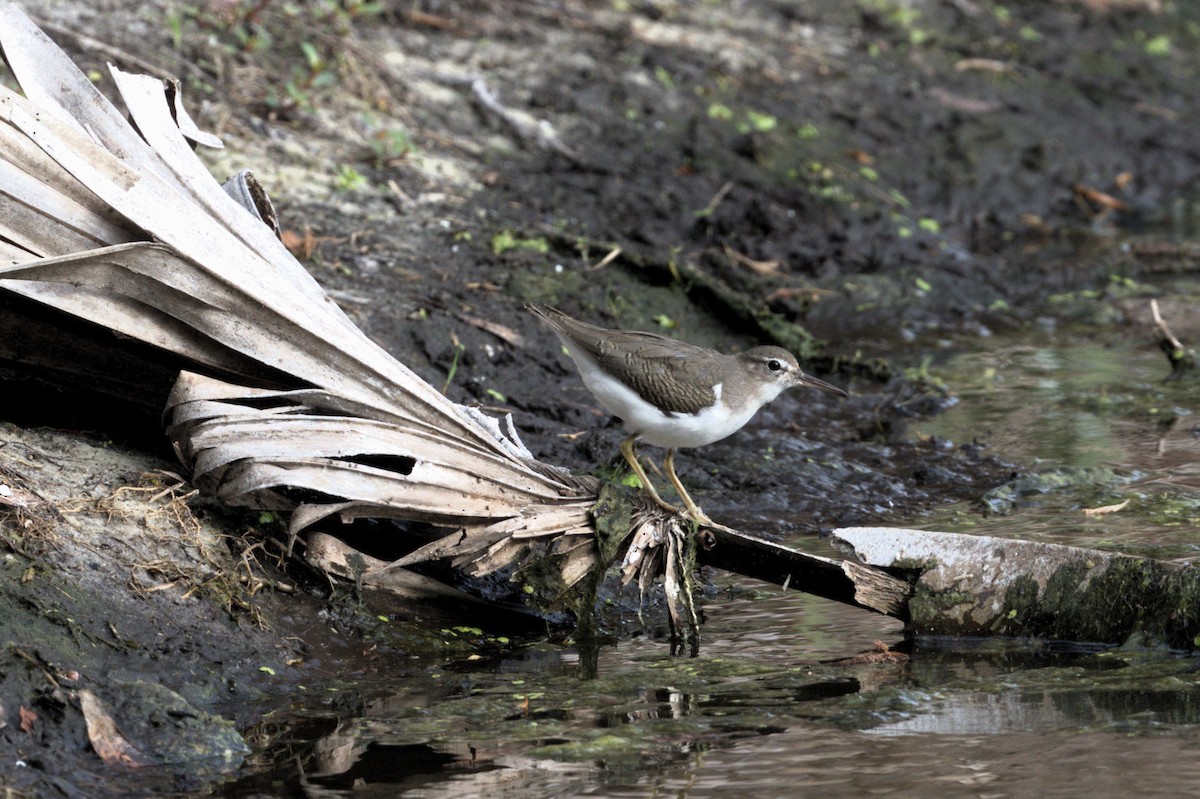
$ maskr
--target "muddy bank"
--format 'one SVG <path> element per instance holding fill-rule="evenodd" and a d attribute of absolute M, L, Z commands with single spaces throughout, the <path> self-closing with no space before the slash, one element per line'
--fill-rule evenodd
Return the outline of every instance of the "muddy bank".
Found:
<path fill-rule="evenodd" d="M 148 769 L 170 785 L 174 774 L 237 766 L 248 751 L 237 730 L 259 713 L 251 710 L 294 678 L 300 644 L 280 639 L 263 619 L 284 609 L 272 598 L 251 596 L 262 588 L 269 554 L 259 546 L 229 546 L 251 531 L 245 520 L 211 503 L 191 502 L 172 464 L 89 437 L 46 430 L 16 429 L 5 423 L 0 451 L 0 480 L 6 488 L 0 511 L 5 552 L 0 570 L 0 601 L 3 605 L 0 698 L 4 710 L 5 784 L 18 791 L 42 788 L 49 779 L 61 795 L 82 796 L 113 778 L 112 769 L 124 765 L 163 766 L 162 772 Z M 130 746 L 107 767 L 97 756 L 76 757 L 103 725 L 86 723 L 80 707 L 89 695 L 113 720 Z"/>
<path fill-rule="evenodd" d="M 943 408 L 952 392 L 918 369 L 927 341 L 1079 316 L 1118 326 L 1138 312 L 1124 303 L 1146 287 L 1182 292 L 1188 271 L 1157 271 L 1111 233 L 1188 221 L 1198 158 L 1186 121 L 1195 118 L 1196 41 L 1190 7 L 1101 13 L 1080 4 L 864 3 L 611 4 L 439 3 L 359 13 L 279 6 L 25 5 L 85 68 L 100 71 L 104 61 L 179 75 L 194 116 L 225 139 L 227 150 L 207 155 L 218 178 L 249 165 L 272 193 L 304 262 L 367 332 L 454 400 L 511 412 L 535 455 L 582 472 L 611 460 L 622 432 L 603 416 L 523 302 L 550 302 L 600 323 L 663 330 L 729 350 L 772 339 L 808 357 L 811 369 L 853 390 L 845 403 L 800 393 L 784 398 L 734 439 L 679 457 L 679 473 L 711 515 L 752 529 L 759 519 L 779 519 L 774 534 L 790 537 L 981 497 L 1015 470 L 982 442 L 912 438 L 907 423 Z M 419 634 L 388 634 L 294 564 L 279 572 L 271 522 L 198 504 L 169 476 L 141 476 L 175 467 L 149 448 L 148 415 L 86 422 L 143 449 L 117 452 L 87 435 L 30 429 L 57 422 L 8 394 L 0 460 L 6 483 L 47 503 L 34 538 L 20 509 L 4 516 L 6 632 L 3 734 L 26 764 L 7 784 L 44 785 L 78 769 L 112 779 L 88 748 L 76 692 L 81 684 L 116 704 L 125 684 L 161 683 L 188 704 L 186 715 L 215 740 L 285 697 L 307 663 L 362 663 L 364 652 L 430 652 Z M 514 117 L 486 107 L 467 79 L 481 78 Z M 543 122 L 554 135 L 539 142 L 513 121 Z M 37 712 L 32 729 L 22 729 L 21 707 Z"/>

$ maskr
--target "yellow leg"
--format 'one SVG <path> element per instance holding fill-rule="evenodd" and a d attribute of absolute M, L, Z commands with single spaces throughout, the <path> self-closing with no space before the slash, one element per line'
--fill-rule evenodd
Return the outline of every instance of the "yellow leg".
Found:
<path fill-rule="evenodd" d="M 694 502 L 677 476 L 674 467 L 675 449 L 669 449 L 663 465 L 668 477 L 685 504 L 687 515 L 700 524 L 711 525 L 712 522 Z"/>
<path fill-rule="evenodd" d="M 639 479 L 644 489 L 655 503 L 666 509 L 676 512 L 683 512 L 683 509 L 668 503 L 660 497 L 638 460 L 635 451 L 636 435 L 627 438 L 622 442 L 619 449 Z M 686 497 L 686 493 L 680 495 Z M 678 485 L 677 478 L 675 484 Z"/>

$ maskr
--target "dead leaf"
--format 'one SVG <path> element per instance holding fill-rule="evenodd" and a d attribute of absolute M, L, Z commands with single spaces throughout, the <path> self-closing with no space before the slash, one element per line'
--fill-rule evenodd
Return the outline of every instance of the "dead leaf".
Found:
<path fill-rule="evenodd" d="M 1135 111 L 1171 121 L 1175 121 L 1180 118 L 1180 113 L 1174 109 L 1167 107 L 1139 101 L 1133 107 Z"/>
<path fill-rule="evenodd" d="M 1156 14 L 1162 11 L 1162 0 L 1079 0 L 1080 4 L 1092 11 L 1099 14 L 1120 13 L 1142 11 Z"/>
<path fill-rule="evenodd" d="M 1116 512 L 1124 509 L 1130 502 L 1129 498 L 1121 503 L 1093 508 L 1087 508 L 1083 509 L 1083 513 L 1087 516 L 1098 516 Z"/>
<path fill-rule="evenodd" d="M 1106 193 L 1082 184 L 1077 184 L 1072 188 L 1078 198 L 1092 205 L 1097 206 L 1097 210 L 1123 210 L 1128 207 L 1125 203 Z"/>
<path fill-rule="evenodd" d="M 22 705 L 19 708 L 19 725 L 22 732 L 29 733 L 32 731 L 34 725 L 39 719 L 38 713 Z"/>
<path fill-rule="evenodd" d="M 780 287 L 771 292 L 766 298 L 765 302 L 769 304 L 779 300 L 798 299 L 814 302 L 818 301 L 821 296 L 828 296 L 837 293 L 831 290 L 814 287 Z"/>
<path fill-rule="evenodd" d="M 930 95 L 939 104 L 952 110 L 972 114 L 986 114 L 999 111 L 1004 108 L 1004 104 L 997 100 L 987 100 L 966 96 L 951 92 L 939 87 L 931 90 Z"/>
<path fill-rule="evenodd" d="M 6 506 L 26 508 L 32 507 L 43 502 L 39 497 L 28 491 L 11 485 L 7 483 L 0 483 L 0 506 Z"/>
<path fill-rule="evenodd" d="M 427 27 L 440 30 L 449 30 L 454 29 L 457 25 L 454 19 L 450 17 L 438 15 L 414 9 L 410 9 L 404 14 L 408 22 L 417 27 Z"/>
<path fill-rule="evenodd" d="M 851 665 L 866 665 L 884 663 L 891 663 L 896 664 L 908 662 L 909 656 L 903 653 L 891 650 L 889 646 L 881 641 L 875 641 L 873 649 L 851 657 L 831 662 L 830 665 L 840 666 Z"/>
<path fill-rule="evenodd" d="M 1018 71 L 1016 66 L 1010 62 L 983 58 L 964 58 L 955 63 L 955 70 L 960 72 L 967 71 L 979 71 L 1000 74 L 1016 74 Z"/>
<path fill-rule="evenodd" d="M 524 337 L 510 327 L 478 317 L 465 314 L 456 314 L 457 318 L 464 322 L 487 332 L 514 346 L 523 347 L 525 342 Z"/>
<path fill-rule="evenodd" d="M 318 242 L 311 229 L 306 226 L 302 234 L 289 229 L 282 231 L 281 236 L 282 241 L 287 250 L 299 259 L 306 260 L 311 259 L 316 250 Z"/>
<path fill-rule="evenodd" d="M 127 740 L 118 730 L 115 722 L 96 695 L 87 689 L 79 690 L 80 704 L 84 717 L 89 739 L 93 748 L 105 763 L 112 765 L 143 766 L 147 764 L 140 751 Z"/>
<path fill-rule="evenodd" d="M 775 274 L 781 265 L 781 261 L 773 260 L 757 261 L 741 253 L 735 251 L 727 245 L 724 248 L 726 256 L 733 262 L 737 264 L 748 268 L 757 274 L 765 276 Z"/>
<path fill-rule="evenodd" d="M 1053 228 L 1044 221 L 1039 215 L 1031 213 L 1020 214 L 1019 221 L 1022 226 L 1039 234 L 1046 235 L 1053 233 Z"/>
<path fill-rule="evenodd" d="M 594 271 L 599 270 L 613 261 L 622 254 L 623 251 L 621 247 L 614 247 L 598 262 L 592 266 L 588 267 L 587 271 Z"/>

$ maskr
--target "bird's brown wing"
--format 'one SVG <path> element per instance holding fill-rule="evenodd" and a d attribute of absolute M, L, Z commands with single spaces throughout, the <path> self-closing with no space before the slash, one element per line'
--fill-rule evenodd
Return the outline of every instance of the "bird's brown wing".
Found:
<path fill-rule="evenodd" d="M 584 348 L 606 370 L 623 371 L 630 386 L 639 396 L 668 413 L 694 414 L 717 401 L 712 385 L 690 379 L 696 365 L 712 357 L 714 353 L 703 348 L 651 333 L 623 331 L 621 335 L 599 347 Z"/>
<path fill-rule="evenodd" d="M 717 397 L 710 386 L 700 385 L 686 379 L 696 364 L 714 356 L 712 351 L 654 333 L 603 328 L 580 321 L 548 306 L 531 305 L 527 306 L 575 347 L 594 360 L 601 368 L 611 372 L 624 374 L 628 383 L 642 398 L 669 413 L 695 413 L 713 404 Z"/>

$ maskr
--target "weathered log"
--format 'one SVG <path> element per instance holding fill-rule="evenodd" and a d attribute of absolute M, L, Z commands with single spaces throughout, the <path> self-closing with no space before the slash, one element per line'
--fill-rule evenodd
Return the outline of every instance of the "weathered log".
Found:
<path fill-rule="evenodd" d="M 878 527 L 836 529 L 832 534 L 835 545 L 848 550 L 865 563 L 914 578 L 914 592 L 908 604 L 910 630 L 918 634 L 977 636 L 1004 635 L 1111 644 L 1162 644 L 1181 649 L 1195 649 L 1200 631 L 1200 570 L 1176 563 L 1079 547 L 973 535 Z"/>

